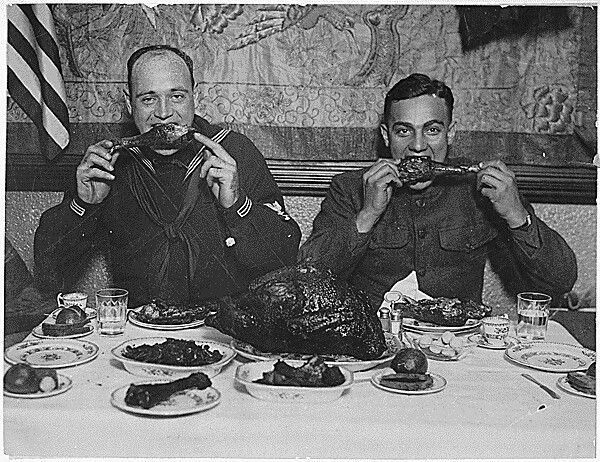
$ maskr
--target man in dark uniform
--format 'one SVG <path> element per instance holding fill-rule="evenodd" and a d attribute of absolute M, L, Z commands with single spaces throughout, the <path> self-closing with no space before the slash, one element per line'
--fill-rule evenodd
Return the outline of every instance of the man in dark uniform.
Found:
<path fill-rule="evenodd" d="M 312 234 L 300 250 L 301 258 L 329 268 L 367 293 L 374 307 L 378 307 L 384 294 L 397 282 L 415 272 L 420 290 L 433 297 L 448 297 L 481 302 L 484 268 L 487 256 L 508 282 L 512 291 L 539 291 L 558 296 L 570 291 L 577 279 L 577 268 L 574 254 L 562 237 L 536 216 L 532 207 L 519 194 L 513 172 L 500 160 L 482 162 L 474 182 L 469 178 L 427 181 L 406 185 L 400 180 L 397 161 L 408 156 L 428 156 L 439 163 L 445 161 L 454 131 L 452 118 L 453 96 L 449 86 L 421 74 L 413 74 L 397 83 L 386 95 L 381 135 L 393 158 L 378 160 L 369 168 L 336 176 L 314 222 Z"/>
<path fill-rule="evenodd" d="M 35 236 L 36 280 L 45 291 L 66 291 L 74 270 L 90 250 L 99 247 L 108 255 L 108 264 L 114 285 L 129 289 L 131 306 L 146 303 L 156 297 L 171 303 L 194 303 L 244 291 L 249 281 L 272 270 L 295 261 L 301 233 L 297 224 L 285 211 L 282 196 L 261 154 L 247 137 L 211 124 L 194 114 L 194 95 L 193 62 L 184 52 L 168 46 L 157 45 L 143 48 L 133 53 L 128 62 L 128 91 L 126 105 L 140 134 L 159 124 L 176 123 L 195 128 L 194 139 L 181 149 L 121 148 L 115 150 L 113 141 L 103 140 L 88 148 L 76 171 L 76 188 L 66 193 L 62 203 L 44 212 Z"/>

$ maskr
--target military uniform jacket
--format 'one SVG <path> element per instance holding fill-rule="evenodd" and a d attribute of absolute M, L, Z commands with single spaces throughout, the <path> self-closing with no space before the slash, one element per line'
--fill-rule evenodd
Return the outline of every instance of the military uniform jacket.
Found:
<path fill-rule="evenodd" d="M 557 295 L 570 291 L 577 277 L 577 268 L 574 254 L 562 237 L 536 216 L 530 204 L 524 202 L 533 222 L 528 228 L 511 230 L 491 207 L 490 202 L 476 190 L 474 180 L 438 179 L 428 188 L 420 192 L 405 188 L 396 188 L 387 209 L 369 233 L 359 233 L 356 226 L 356 218 L 363 205 L 362 169 L 334 176 L 329 191 L 314 222 L 312 234 L 300 250 L 300 258 L 328 267 L 367 293 L 374 308 L 379 306 L 385 293 L 397 282 L 415 270 L 420 290 L 434 297 L 453 297 L 481 302 L 484 270 L 487 257 L 506 284 L 509 291 L 531 290 Z"/>
<path fill-rule="evenodd" d="M 301 233 L 295 221 L 286 213 L 282 196 L 261 154 L 248 138 L 236 132 L 225 132 L 196 115 L 194 123 L 196 129 L 208 137 L 226 134 L 220 145 L 236 160 L 241 190 L 239 201 L 227 210 L 222 207 L 209 189 L 205 179 L 196 177 L 197 197 L 182 217 L 181 211 L 185 204 L 191 163 L 202 145 L 194 140 L 171 156 L 161 156 L 147 148 L 122 152 L 115 166 L 115 177 L 108 197 L 101 204 L 84 204 L 74 191 L 66 193 L 61 203 L 43 213 L 36 233 L 34 250 L 37 283 L 45 291 L 69 290 L 83 271 L 88 256 L 98 251 L 106 255 L 113 286 L 129 289 L 131 306 L 146 303 L 154 297 L 177 303 L 194 303 L 244 291 L 249 281 L 274 269 L 295 262 Z M 195 257 L 189 260 L 190 248 Z M 139 195 L 146 197 L 140 204 Z M 191 260 L 193 268 L 187 268 Z M 149 216 L 148 207 L 153 211 Z"/>

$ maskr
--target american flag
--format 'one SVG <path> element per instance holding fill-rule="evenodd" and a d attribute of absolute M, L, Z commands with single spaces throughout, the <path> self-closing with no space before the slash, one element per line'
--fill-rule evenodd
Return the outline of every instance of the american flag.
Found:
<path fill-rule="evenodd" d="M 66 93 L 61 68 L 58 45 L 52 14 L 49 5 L 41 4 L 15 4 L 7 6 L 8 32 L 7 60 L 8 68 L 7 72 L 8 90 L 10 95 L 37 127 L 41 150 L 47 158 L 53 159 L 65 149 L 69 142 L 69 119 L 66 101 Z"/>

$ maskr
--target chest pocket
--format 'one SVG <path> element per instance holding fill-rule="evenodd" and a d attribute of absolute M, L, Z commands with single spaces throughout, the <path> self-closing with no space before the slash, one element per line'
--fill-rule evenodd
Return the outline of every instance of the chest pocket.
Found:
<path fill-rule="evenodd" d="M 448 229 L 443 229 L 439 231 L 440 244 L 441 248 L 448 251 L 461 252 L 473 252 L 477 253 L 485 251 L 485 246 L 497 236 L 497 231 L 488 224 L 482 222 L 456 228 Z"/>
<path fill-rule="evenodd" d="M 392 248 L 396 249 L 401 248 L 407 245 L 410 239 L 410 232 L 405 228 L 389 224 L 385 226 L 376 227 L 376 228 L 369 242 L 369 248 L 374 249 L 381 249 Z"/>

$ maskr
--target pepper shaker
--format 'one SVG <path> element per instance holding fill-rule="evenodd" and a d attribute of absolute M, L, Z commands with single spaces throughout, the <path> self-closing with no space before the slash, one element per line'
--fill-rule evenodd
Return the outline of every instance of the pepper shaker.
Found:
<path fill-rule="evenodd" d="M 390 318 L 390 311 L 389 309 L 385 307 L 381 307 L 379 311 L 379 317 L 382 327 L 383 331 L 388 333 L 391 331 Z"/>

